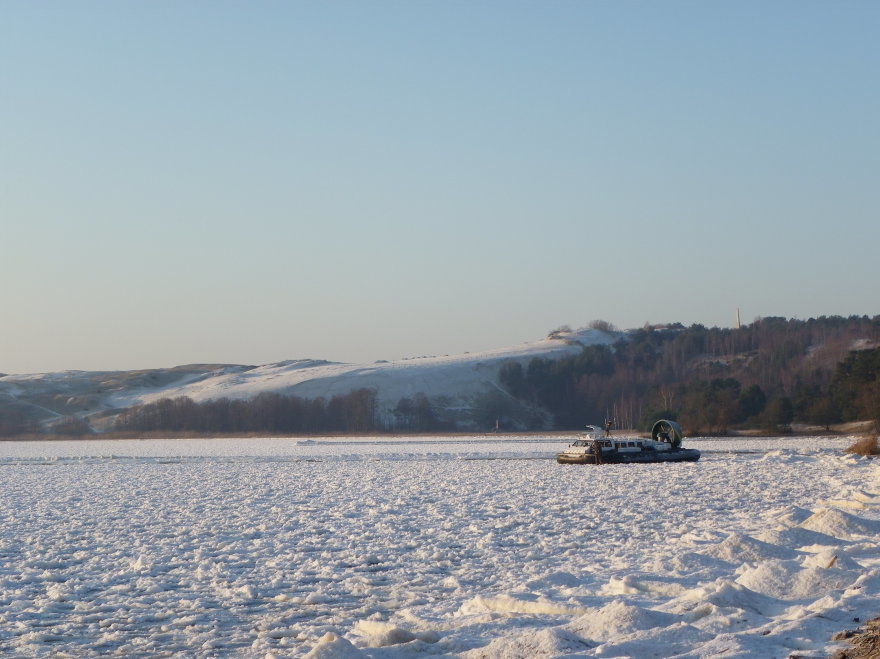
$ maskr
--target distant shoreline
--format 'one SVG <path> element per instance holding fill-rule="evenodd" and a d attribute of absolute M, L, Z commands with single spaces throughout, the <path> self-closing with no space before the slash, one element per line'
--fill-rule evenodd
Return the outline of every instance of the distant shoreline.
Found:
<path fill-rule="evenodd" d="M 278 434 L 259 432 L 242 433 L 192 432 L 172 432 L 154 431 L 143 433 L 119 432 L 96 433 L 83 435 L 33 434 L 5 437 L 0 437 L 0 442 L 86 441 L 93 440 L 148 440 L 171 439 L 291 439 L 300 440 L 312 438 L 366 438 L 387 439 L 417 437 L 437 437 L 442 438 L 473 437 L 558 438 L 563 439 L 579 435 L 583 430 L 511 431 L 501 431 L 414 432 L 332 433 Z M 722 434 L 701 434 L 688 437 L 731 438 L 746 437 L 831 436 L 861 435 L 871 432 L 872 420 L 833 425 L 829 427 L 793 425 L 789 432 L 771 432 L 755 428 L 745 429 L 731 429 Z M 638 436 L 647 436 L 651 433 L 630 429 L 616 429 L 611 435 Z"/>

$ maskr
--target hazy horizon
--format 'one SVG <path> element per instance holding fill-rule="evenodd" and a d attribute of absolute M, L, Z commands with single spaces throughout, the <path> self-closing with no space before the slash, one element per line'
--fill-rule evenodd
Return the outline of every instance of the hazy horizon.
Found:
<path fill-rule="evenodd" d="M 868 2 L 611 3 L 267 2 L 4 3 L 0 40 L 5 103 L 0 104 L 3 239 L 0 243 L 3 321 L 0 373 L 156 368 L 192 363 L 262 364 L 300 357 L 355 362 L 480 351 L 538 340 L 563 323 L 575 328 L 601 318 L 623 329 L 667 322 L 725 327 L 764 316 L 876 315 L 879 117 L 880 5 Z"/>

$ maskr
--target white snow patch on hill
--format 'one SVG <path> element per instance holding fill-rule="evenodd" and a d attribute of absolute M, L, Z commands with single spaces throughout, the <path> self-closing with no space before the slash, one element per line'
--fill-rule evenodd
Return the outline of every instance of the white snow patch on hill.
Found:
<path fill-rule="evenodd" d="M 366 364 L 319 362 L 311 360 L 288 361 L 260 366 L 246 371 L 221 375 L 132 397 L 120 402 L 147 402 L 168 396 L 187 396 L 197 401 L 221 398 L 249 398 L 268 391 L 309 398 L 330 397 L 360 388 L 376 389 L 381 403 L 396 403 L 400 398 L 420 393 L 430 397 L 447 396 L 459 399 L 485 391 L 495 384 L 499 367 L 508 360 L 527 361 L 535 357 L 553 358 L 576 354 L 586 345 L 611 344 L 621 336 L 588 329 L 517 346 L 475 353 L 438 357 L 423 357 L 386 362 L 382 361 Z"/>
<path fill-rule="evenodd" d="M 365 364 L 342 363 L 311 359 L 291 360 L 254 367 L 237 365 L 194 365 L 163 369 L 111 372 L 68 371 L 55 373 L 0 376 L 0 402 L 24 404 L 47 424 L 65 415 L 87 416 L 98 427 L 109 427 L 116 412 L 133 405 L 153 402 L 163 398 L 186 396 L 198 402 L 221 398 L 246 399 L 268 392 L 310 399 L 329 398 L 363 388 L 375 390 L 380 415 L 391 418 L 393 409 L 402 398 L 424 393 L 434 404 L 440 399 L 448 410 L 467 410 L 474 405 L 479 396 L 498 389 L 498 371 L 503 363 L 514 360 L 526 365 L 534 357 L 554 359 L 577 354 L 586 345 L 611 345 L 626 335 L 620 332 L 606 332 L 587 328 L 574 331 L 555 331 L 551 337 L 515 346 L 474 353 L 384 361 Z"/>

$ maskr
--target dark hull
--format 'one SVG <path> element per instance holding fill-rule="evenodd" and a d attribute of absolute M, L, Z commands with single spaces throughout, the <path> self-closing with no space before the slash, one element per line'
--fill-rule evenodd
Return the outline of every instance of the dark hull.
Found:
<path fill-rule="evenodd" d="M 601 464 L 657 463 L 664 462 L 694 462 L 700 459 L 700 451 L 693 449 L 674 449 L 674 450 L 658 452 L 648 451 L 631 453 L 613 452 L 603 452 Z M 591 454 L 571 455 L 561 453 L 556 456 L 557 462 L 561 464 L 597 464 L 595 456 Z"/>

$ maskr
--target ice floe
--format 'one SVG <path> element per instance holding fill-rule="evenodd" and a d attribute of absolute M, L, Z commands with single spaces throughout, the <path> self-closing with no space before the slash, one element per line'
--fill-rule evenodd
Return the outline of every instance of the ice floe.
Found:
<path fill-rule="evenodd" d="M 417 656 L 480 657 L 710 657 L 821 655 L 833 652 L 832 634 L 880 612 L 880 470 L 873 461 L 840 456 L 841 440 L 697 440 L 705 458 L 696 464 L 561 466 L 551 459 L 560 442 L 551 438 L 467 438 L 247 440 L 0 443 L 0 654 L 15 656 L 216 656 L 392 659 Z"/>

